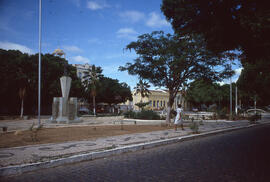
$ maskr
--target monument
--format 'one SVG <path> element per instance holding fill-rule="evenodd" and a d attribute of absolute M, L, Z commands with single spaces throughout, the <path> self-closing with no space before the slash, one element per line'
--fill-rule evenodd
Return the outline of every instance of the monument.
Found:
<path fill-rule="evenodd" d="M 69 98 L 69 95 L 71 84 L 72 79 L 68 76 L 67 77 L 66 69 L 66 65 L 65 67 L 64 76 L 61 77 L 60 80 L 61 87 L 62 97 L 54 97 L 53 100 L 52 109 L 52 113 L 51 122 L 54 123 L 66 123 L 79 122 L 82 121 L 78 118 L 77 113 L 77 99 L 78 98 L 74 97 Z M 53 53 L 55 54 L 59 56 L 60 56 L 64 55 L 63 51 L 58 49 Z"/>

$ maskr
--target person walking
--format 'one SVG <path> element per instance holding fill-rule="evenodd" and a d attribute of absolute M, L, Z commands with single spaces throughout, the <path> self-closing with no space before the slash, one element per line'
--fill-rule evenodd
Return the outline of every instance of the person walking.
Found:
<path fill-rule="evenodd" d="M 177 125 L 179 125 L 179 123 L 182 129 L 183 130 L 184 130 L 183 123 L 183 118 L 182 120 L 183 112 L 182 114 L 183 110 L 181 104 L 178 104 L 178 108 L 176 109 L 177 115 L 176 115 L 174 123 L 175 127 L 175 131 L 177 131 Z"/>

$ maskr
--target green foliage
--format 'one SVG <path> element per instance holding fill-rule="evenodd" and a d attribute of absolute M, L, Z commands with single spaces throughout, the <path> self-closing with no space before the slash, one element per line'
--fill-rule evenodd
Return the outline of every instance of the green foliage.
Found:
<path fill-rule="evenodd" d="M 189 80 L 193 80 L 199 78 L 207 78 L 213 80 L 218 80 L 222 77 L 226 77 L 229 70 L 227 65 L 220 73 L 214 70 L 215 66 L 220 65 L 220 69 L 224 65 L 226 61 L 217 55 L 206 49 L 204 41 L 200 36 L 193 36 L 179 37 L 175 35 L 165 34 L 161 31 L 156 31 L 149 34 L 144 34 L 138 37 L 138 40 L 127 45 L 126 50 L 134 50 L 139 56 L 135 59 L 133 63 L 128 63 L 123 67 L 118 68 L 121 71 L 128 71 L 129 74 L 133 75 L 137 75 L 141 78 L 147 80 L 155 86 L 160 87 L 166 87 L 169 91 L 169 107 L 172 107 L 176 94 Z"/>
<path fill-rule="evenodd" d="M 240 100 L 241 98 L 243 104 L 247 106 L 253 105 L 256 96 L 257 106 L 264 106 L 269 105 L 270 101 L 270 94 L 269 90 L 270 80 L 270 61 L 262 60 L 258 60 L 255 64 L 251 64 L 247 63 L 243 64 L 243 69 L 237 83 L 240 93 Z"/>
<path fill-rule="evenodd" d="M 151 110 L 141 110 L 143 111 L 137 112 L 129 111 L 124 113 L 124 117 L 127 118 L 139 119 L 154 120 L 159 120 L 160 118 L 160 116 L 155 112 Z"/>
<path fill-rule="evenodd" d="M 212 104 L 216 104 L 217 107 L 213 106 L 213 108 L 211 108 L 211 111 L 215 111 L 228 106 L 229 105 L 230 91 L 230 85 L 228 84 L 221 85 L 208 80 L 203 80 L 199 79 L 201 80 L 196 80 L 190 83 L 188 88 L 187 89 L 187 93 L 185 97 L 186 98 L 188 102 L 192 103 L 193 106 L 200 108 L 203 103 L 207 106 L 208 106 Z M 235 96 L 234 98 L 235 92 L 235 88 L 236 84 L 232 82 L 232 86 L 233 104 L 235 101 Z"/>
<path fill-rule="evenodd" d="M 190 83 L 190 84 L 187 90 L 186 99 L 194 105 L 196 106 L 200 106 L 201 104 L 205 104 L 208 106 L 211 104 L 216 103 L 218 102 L 220 97 L 221 97 L 221 93 L 219 91 L 219 84 L 215 83 L 210 82 L 212 81 L 198 80 L 193 81 L 195 82 Z"/>
<path fill-rule="evenodd" d="M 259 114 L 255 114 L 250 116 L 249 115 L 248 120 L 249 120 L 251 124 L 255 124 L 257 122 L 255 121 L 261 120 L 261 115 Z"/>
<path fill-rule="evenodd" d="M 118 83 L 120 82 L 116 79 L 114 79 L 106 77 L 102 77 L 99 81 L 99 85 L 97 88 L 97 92 L 98 90 L 96 97 L 97 102 L 102 102 L 110 104 L 108 105 L 122 103 L 127 101 L 128 100 L 132 100 L 132 96 L 130 88 L 126 83 Z"/>
<path fill-rule="evenodd" d="M 142 110 L 142 111 L 137 113 L 136 118 L 137 119 L 145 119 L 154 120 L 158 120 L 160 119 L 159 115 L 155 112 L 151 110 Z"/>
<path fill-rule="evenodd" d="M 150 91 L 148 90 L 150 87 L 150 85 L 146 82 L 144 82 L 141 78 L 138 84 L 137 82 L 137 84 L 135 88 L 134 86 L 135 91 L 135 95 L 138 94 L 142 95 L 141 96 L 141 98 L 148 97 L 150 93 Z"/>
<path fill-rule="evenodd" d="M 270 46 L 269 41 L 269 34 L 270 30 L 269 21 L 269 5 L 268 1 L 264 1 L 248 0 L 250 1 L 232 0 L 221 1 L 205 0 L 201 1 L 197 0 L 163 0 L 161 8 L 167 18 L 172 24 L 173 28 L 181 35 L 201 34 L 206 39 L 208 48 L 216 52 L 221 52 L 241 48 L 244 53 L 247 61 L 255 63 L 255 60 L 262 58 L 269 61 L 269 50 Z"/>
<path fill-rule="evenodd" d="M 224 108 L 218 111 L 218 118 L 221 119 L 228 119 L 227 113 L 228 114 L 227 110 L 228 110 L 225 106 Z"/>
<path fill-rule="evenodd" d="M 19 90 L 22 88 L 26 88 L 24 100 L 24 113 L 28 115 L 35 114 L 37 113 L 38 85 L 38 54 L 34 55 L 23 54 L 19 51 L 10 50 L 8 51 L 0 49 L 0 81 L 2 85 L 0 91 L 0 114 L 19 114 L 20 110 L 20 105 Z M 53 97 L 61 96 L 60 82 L 59 79 L 63 75 L 64 71 L 64 65 L 68 63 L 66 60 L 56 56 L 50 54 L 42 55 L 41 75 L 41 114 L 50 114 Z M 69 75 L 72 79 L 72 82 L 70 96 L 73 97 L 81 96 L 84 90 L 79 80 L 76 75 L 76 68 L 68 64 L 67 69 Z"/>
<path fill-rule="evenodd" d="M 136 112 L 132 111 L 128 111 L 124 113 L 124 117 L 127 118 L 135 118 L 136 116 Z"/>

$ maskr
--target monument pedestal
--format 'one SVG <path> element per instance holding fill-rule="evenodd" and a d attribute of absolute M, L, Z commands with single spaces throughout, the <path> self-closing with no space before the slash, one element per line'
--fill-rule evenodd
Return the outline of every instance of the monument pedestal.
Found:
<path fill-rule="evenodd" d="M 60 78 L 62 94 L 62 97 L 54 97 L 53 99 L 52 110 L 52 114 L 51 121 L 49 122 L 56 123 L 67 123 L 81 122 L 77 115 L 77 99 L 76 97 L 72 97 L 69 99 L 68 97 L 70 89 L 71 82 L 71 78 L 66 76 L 64 76 Z"/>

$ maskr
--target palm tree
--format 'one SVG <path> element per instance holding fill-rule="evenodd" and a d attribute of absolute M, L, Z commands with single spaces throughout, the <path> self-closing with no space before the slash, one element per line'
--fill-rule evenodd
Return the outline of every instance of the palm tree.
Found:
<path fill-rule="evenodd" d="M 99 83 L 99 78 L 102 77 L 102 71 L 101 67 L 95 67 L 95 65 L 92 65 L 92 66 L 89 70 L 85 72 L 85 76 L 84 76 L 86 87 L 89 90 L 91 90 L 90 95 L 92 96 L 93 100 L 93 112 L 95 116 L 96 114 L 96 105 L 95 98 L 97 94 L 97 86 Z"/>
<path fill-rule="evenodd" d="M 19 91 L 19 96 L 21 100 L 21 112 L 20 117 L 22 118 L 23 117 L 24 107 L 24 101 L 26 90 L 25 86 L 24 88 L 20 88 Z"/>
<path fill-rule="evenodd" d="M 135 91 L 135 95 L 138 94 L 142 95 L 141 96 L 140 104 L 139 103 L 138 108 L 139 106 L 140 105 L 142 106 L 142 107 L 146 105 L 142 105 L 142 99 L 145 97 L 147 97 L 151 94 L 149 90 L 150 86 L 149 84 L 141 79 L 140 79 L 139 83 L 136 83 L 138 84 L 134 87 Z"/>

